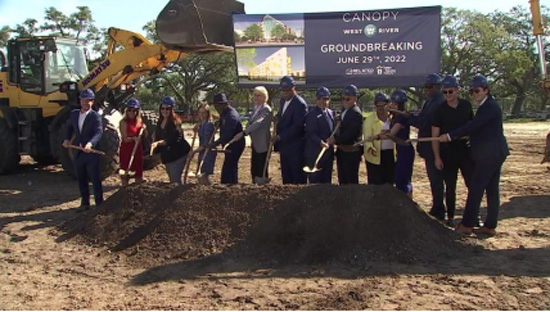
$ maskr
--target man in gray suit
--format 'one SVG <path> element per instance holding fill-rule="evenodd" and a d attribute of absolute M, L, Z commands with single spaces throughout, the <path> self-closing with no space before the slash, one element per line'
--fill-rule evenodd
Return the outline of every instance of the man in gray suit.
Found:
<path fill-rule="evenodd" d="M 271 140 L 270 127 L 273 116 L 272 108 L 267 104 L 268 98 L 268 93 L 265 87 L 259 86 L 253 90 L 253 100 L 255 105 L 253 113 L 249 121 L 248 125 L 244 131 L 236 135 L 236 140 L 245 135 L 249 135 L 252 142 L 251 173 L 253 184 L 255 177 L 263 177 L 264 166 L 267 160 L 270 138 Z M 266 170 L 266 178 L 268 177 L 268 173 Z"/>

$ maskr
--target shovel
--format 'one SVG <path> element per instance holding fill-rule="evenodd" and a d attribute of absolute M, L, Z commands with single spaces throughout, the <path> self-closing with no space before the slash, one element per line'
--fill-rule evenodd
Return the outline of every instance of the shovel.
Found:
<path fill-rule="evenodd" d="M 130 158 L 127 170 L 120 169 L 119 172 L 120 175 L 122 175 L 127 178 L 130 174 L 130 169 L 133 163 L 135 156 L 136 151 L 142 136 L 144 132 L 144 128 L 142 127 L 139 132 L 138 134 L 138 138 L 134 145 Z"/>
<path fill-rule="evenodd" d="M 183 182 L 185 184 L 187 184 L 187 180 L 189 172 L 190 164 L 193 157 L 193 154 L 192 154 L 188 156 L 187 159 L 185 166 Z M 192 140 L 191 145 L 191 151 L 193 150 L 194 144 L 196 139 L 197 131 L 194 131 Z"/>
<path fill-rule="evenodd" d="M 323 169 L 322 168 L 318 168 L 318 163 L 328 148 L 327 147 L 323 147 L 319 153 L 314 164 L 314 166 L 313 168 L 306 166 L 303 167 L 303 171 L 307 173 L 314 173 L 319 171 Z M 333 137 L 340 126 L 341 124 L 339 121 L 338 123 L 331 134 L 330 137 Z"/>
<path fill-rule="evenodd" d="M 68 148 L 77 149 L 86 152 L 84 148 L 79 146 L 73 145 L 69 145 L 67 146 Z M 89 152 L 101 155 L 105 155 L 105 152 L 93 149 L 90 149 Z"/>
<path fill-rule="evenodd" d="M 439 137 L 425 137 L 421 138 L 411 138 L 406 140 L 407 143 L 416 142 L 426 142 L 439 141 Z"/>
<path fill-rule="evenodd" d="M 262 177 L 254 177 L 254 182 L 258 185 L 263 185 L 268 184 L 271 180 L 271 178 L 266 177 L 267 170 L 270 159 L 271 154 L 273 147 L 273 143 L 270 139 L 269 147 L 268 145 L 268 150 L 265 162 L 264 164 L 263 173 Z M 276 118 L 273 124 L 273 131 L 272 136 L 275 137 L 276 135 L 277 121 Z"/>

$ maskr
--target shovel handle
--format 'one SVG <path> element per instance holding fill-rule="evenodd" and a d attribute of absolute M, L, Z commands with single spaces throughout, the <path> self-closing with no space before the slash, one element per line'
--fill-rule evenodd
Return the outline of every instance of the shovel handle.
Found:
<path fill-rule="evenodd" d="M 128 168 L 125 173 L 125 177 L 129 176 L 129 172 L 134 160 L 136 151 L 139 144 L 142 136 L 144 132 L 144 128 L 142 127 L 139 132 L 138 135 L 138 140 L 135 141 L 134 145 L 130 158 L 128 165 Z"/>
<path fill-rule="evenodd" d="M 425 137 L 421 138 L 411 138 L 405 141 L 410 142 L 426 142 L 439 141 L 439 137 Z"/>
<path fill-rule="evenodd" d="M 73 145 L 72 144 L 67 146 L 68 148 L 77 149 L 86 152 L 84 148 L 79 146 Z M 90 149 L 89 152 L 101 155 L 105 155 L 105 152 L 93 149 Z"/>
<path fill-rule="evenodd" d="M 196 176 L 198 176 L 199 172 L 200 171 L 205 159 L 207 154 L 210 151 L 207 149 L 205 149 L 203 154 L 198 164 L 197 168 L 195 172 Z M 219 123 L 218 123 L 216 124 L 215 125 L 214 130 L 208 142 L 208 144 L 211 144 L 213 141 L 215 137 L 215 135 L 219 127 Z"/>

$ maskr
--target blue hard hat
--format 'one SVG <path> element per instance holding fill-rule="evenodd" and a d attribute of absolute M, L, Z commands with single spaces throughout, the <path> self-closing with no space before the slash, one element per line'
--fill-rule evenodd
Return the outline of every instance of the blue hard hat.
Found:
<path fill-rule="evenodd" d="M 127 108 L 131 108 L 140 109 L 140 104 L 139 100 L 138 100 L 134 98 L 130 98 L 125 104 L 125 105 Z"/>
<path fill-rule="evenodd" d="M 84 89 L 79 93 L 79 97 L 82 99 L 95 99 L 95 93 L 89 88 L 85 88 L 87 89 Z"/>
<path fill-rule="evenodd" d="M 425 85 L 440 85 L 442 80 L 440 76 L 436 73 L 432 73 L 427 76 L 425 80 Z"/>
<path fill-rule="evenodd" d="M 342 94 L 344 96 L 353 96 L 357 97 L 359 95 L 359 91 L 357 87 L 355 85 L 351 84 L 352 85 L 347 86 L 343 89 Z"/>
<path fill-rule="evenodd" d="M 280 83 L 280 88 L 291 88 L 296 86 L 296 83 L 294 79 L 290 76 L 285 76 L 281 78 Z"/>
<path fill-rule="evenodd" d="M 315 94 L 318 99 L 325 98 L 330 98 L 331 94 L 329 89 L 325 87 L 319 87 L 316 91 L 316 93 Z"/>
<path fill-rule="evenodd" d="M 443 79 L 441 84 L 442 88 L 452 88 L 457 87 L 459 86 L 458 81 L 456 77 L 451 75 L 448 75 Z"/>
<path fill-rule="evenodd" d="M 391 100 L 392 102 L 401 103 L 405 103 L 408 99 L 407 94 L 404 90 L 398 89 L 394 91 L 391 96 Z"/>
<path fill-rule="evenodd" d="M 173 97 L 171 96 L 166 96 L 161 100 L 161 104 L 164 106 L 174 107 L 176 103 Z"/>
<path fill-rule="evenodd" d="M 389 99 L 387 95 L 383 93 L 376 93 L 375 95 L 374 102 L 382 101 L 389 102 Z"/>
<path fill-rule="evenodd" d="M 214 95 L 213 99 L 213 103 L 216 104 L 228 103 L 228 101 L 226 95 L 223 93 L 217 93 L 219 94 Z"/>
<path fill-rule="evenodd" d="M 482 75 L 479 75 L 479 74 L 474 77 L 473 78 L 470 84 L 470 88 L 475 89 L 473 88 L 478 88 L 480 87 L 485 88 L 489 86 L 487 79 Z"/>

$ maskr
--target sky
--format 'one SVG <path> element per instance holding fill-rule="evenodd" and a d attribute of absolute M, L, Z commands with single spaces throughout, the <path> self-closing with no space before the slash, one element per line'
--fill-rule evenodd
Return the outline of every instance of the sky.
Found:
<path fill-rule="evenodd" d="M 52 6 L 68 15 L 76 11 L 76 6 L 88 6 L 91 10 L 96 26 L 101 28 L 116 27 L 144 34 L 142 27 L 149 21 L 154 20 L 169 0 L 154 0 L 150 1 L 134 0 L 6 0 L 0 0 L 0 27 L 7 25 L 13 27 L 28 18 L 33 18 L 39 21 L 43 19 L 45 9 Z M 342 11 L 359 11 L 440 5 L 444 7 L 456 7 L 460 9 L 468 9 L 486 13 L 498 10 L 505 12 L 518 4 L 527 8 L 529 4 L 528 0 L 502 0 L 496 1 L 462 0 L 458 1 L 442 0 L 417 0 L 413 1 L 397 0 L 374 1 L 362 0 L 349 0 L 331 1 L 309 0 L 241 0 L 245 5 L 245 10 L 247 14 L 282 13 L 304 13 Z M 550 0 L 540 0 L 541 5 L 550 6 Z"/>

